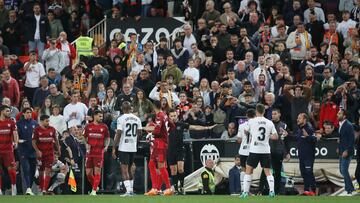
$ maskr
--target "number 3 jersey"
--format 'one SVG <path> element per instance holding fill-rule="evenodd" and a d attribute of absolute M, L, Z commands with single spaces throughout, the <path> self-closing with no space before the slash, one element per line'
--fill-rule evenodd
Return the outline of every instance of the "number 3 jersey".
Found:
<path fill-rule="evenodd" d="M 249 126 L 248 121 L 245 122 L 239 125 L 238 130 L 237 138 L 241 138 L 241 144 L 239 150 L 239 155 L 246 156 L 248 156 L 249 155 L 250 143 L 251 138 L 250 140 Z"/>
<path fill-rule="evenodd" d="M 272 134 L 277 134 L 276 128 L 275 127 L 272 121 L 269 120 L 264 117 L 256 117 L 254 118 L 249 120 L 248 123 L 249 131 L 251 136 L 250 149 L 250 153 L 263 154 L 270 154 L 270 150 L 269 139 Z"/>
<path fill-rule="evenodd" d="M 124 114 L 118 118 L 117 121 L 117 130 L 121 131 L 120 143 L 119 144 L 118 150 L 124 152 L 137 152 L 137 131 L 142 129 L 142 126 L 140 118 L 132 114 Z"/>

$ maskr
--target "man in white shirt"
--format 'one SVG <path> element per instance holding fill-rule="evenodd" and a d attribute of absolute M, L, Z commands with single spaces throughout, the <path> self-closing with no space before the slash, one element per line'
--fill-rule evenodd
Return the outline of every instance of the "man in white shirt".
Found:
<path fill-rule="evenodd" d="M 343 11 L 342 16 L 343 21 L 337 25 L 337 31 L 341 33 L 342 34 L 344 39 L 347 38 L 348 34 L 350 28 L 355 28 L 357 23 L 351 19 L 350 18 L 350 12 L 348 11 Z"/>
<path fill-rule="evenodd" d="M 189 51 L 189 55 L 191 58 L 194 53 L 192 49 L 191 50 L 191 45 L 195 43 L 197 43 L 196 40 L 196 39 L 192 33 L 192 28 L 190 24 L 186 24 L 184 27 L 185 36 L 184 37 L 183 46 Z"/>
<path fill-rule="evenodd" d="M 184 78 L 189 77 L 191 77 L 196 85 L 199 82 L 200 76 L 199 70 L 196 68 L 195 67 L 195 63 L 194 59 L 190 58 L 188 61 L 188 68 L 186 68 L 183 74 L 183 76 Z"/>
<path fill-rule="evenodd" d="M 265 106 L 261 104 L 257 104 L 256 109 L 256 117 L 248 121 L 248 129 L 245 129 L 250 132 L 251 138 L 249 154 L 247 159 L 246 166 L 246 173 L 244 177 L 244 189 L 241 197 L 247 199 L 251 183 L 253 170 L 260 163 L 267 177 L 267 181 L 269 185 L 269 197 L 275 197 L 274 186 L 274 178 L 270 171 L 270 166 L 271 152 L 270 150 L 269 139 L 278 139 L 278 135 L 273 122 L 269 120 L 264 117 L 265 110 Z"/>
<path fill-rule="evenodd" d="M 240 145 L 239 152 L 238 152 L 240 156 L 240 163 L 241 169 L 240 178 L 241 188 L 242 192 L 244 188 L 243 186 L 245 173 L 246 167 L 246 162 L 249 155 L 250 148 L 250 144 L 251 136 L 248 130 L 245 129 L 249 129 L 248 122 L 249 121 L 244 121 L 244 122 L 240 124 L 238 128 L 237 141 Z M 256 114 L 254 109 L 248 109 L 246 113 L 247 119 L 249 120 L 255 117 L 255 113 Z"/>
<path fill-rule="evenodd" d="M 315 14 L 316 14 L 317 20 L 321 21 L 325 23 L 325 17 L 323 9 L 315 6 L 316 4 L 315 0 L 308 0 L 308 2 L 307 3 L 309 8 L 306 11 L 305 9 L 304 16 L 304 24 L 306 24 L 310 22 L 309 16 L 310 12 L 310 10 L 314 10 Z"/>
<path fill-rule="evenodd" d="M 86 117 L 88 110 L 87 106 L 84 103 L 78 102 L 80 95 L 78 92 L 74 92 L 71 96 L 71 103 L 65 106 L 63 113 L 64 118 L 65 120 L 68 124 L 68 126 L 70 122 L 76 122 L 77 125 L 81 125 L 86 119 Z"/>
<path fill-rule="evenodd" d="M 112 155 L 114 159 L 118 158 L 120 162 L 121 166 L 121 172 L 124 182 L 126 189 L 126 193 L 122 196 L 133 196 L 133 184 L 134 174 L 130 172 L 131 168 L 134 163 L 134 158 L 137 151 L 137 141 L 142 133 L 142 126 L 140 118 L 130 113 L 132 108 L 130 103 L 126 101 L 122 103 L 121 109 L 124 114 L 117 119 L 117 130 L 115 139 L 112 151 Z M 118 157 L 116 153 L 118 150 Z M 116 149 L 117 145 L 119 147 Z"/>
<path fill-rule="evenodd" d="M 32 51 L 29 55 L 29 61 L 24 64 L 24 68 L 23 68 L 26 73 L 26 77 L 24 91 L 25 95 L 31 103 L 33 101 L 33 97 L 35 93 L 35 91 L 39 86 L 40 82 L 40 78 L 46 75 L 43 64 L 37 61 L 36 51 Z"/>

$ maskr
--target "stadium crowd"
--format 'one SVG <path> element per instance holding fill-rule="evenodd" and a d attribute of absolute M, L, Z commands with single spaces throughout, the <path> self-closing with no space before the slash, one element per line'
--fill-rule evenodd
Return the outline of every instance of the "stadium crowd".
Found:
<path fill-rule="evenodd" d="M 264 116 L 275 124 L 280 138 L 275 141 L 270 141 L 272 158 L 277 160 L 290 159 L 286 141 L 297 136 L 315 136 L 314 140 L 339 136 L 344 117 L 354 126 L 353 137 L 360 132 L 360 40 L 359 36 L 360 0 L 270 0 L 241 0 L 175 1 L 175 8 L 182 8 L 183 14 L 188 21 L 170 47 L 167 38 L 161 37 L 159 43 L 151 41 L 141 44 L 135 32 L 128 35 L 130 41 L 125 41 L 124 33 L 116 33 L 113 39 L 104 47 L 93 46 L 89 53 L 81 55 L 72 42 L 106 16 L 120 20 L 131 18 L 169 17 L 167 0 L 95 0 L 32 1 L 0 0 L 0 93 L 1 105 L 10 107 L 9 117 L 16 122 L 19 139 L 14 148 L 16 163 L 12 167 L 0 167 L 0 192 L 5 193 L 14 183 L 17 175 L 18 190 L 32 195 L 31 187 L 38 176 L 36 153 L 31 143 L 34 128 L 47 119 L 58 135 L 59 145 L 51 172 L 56 174 L 46 191 L 53 192 L 56 187 L 68 180 L 68 168 L 73 168 L 75 179 L 81 178 L 81 166 L 86 154 L 86 140 L 83 133 L 84 125 L 92 122 L 99 110 L 103 112 L 103 121 L 110 130 L 111 146 L 115 135 L 117 118 L 123 114 L 122 107 L 125 102 L 131 103 L 133 114 L 139 117 L 144 127 L 154 125 L 155 120 L 154 101 L 160 101 L 162 112 L 176 112 L 180 122 L 187 125 L 189 139 L 216 138 L 226 140 L 232 139 L 237 140 L 239 121 L 247 117 L 248 110 L 260 103 L 265 106 Z M 109 153 L 105 158 L 107 182 L 106 189 L 119 189 L 118 164 Z M 309 157 L 300 168 L 309 185 L 305 186 L 308 192 L 316 192 L 306 166 L 313 164 L 314 154 L 304 154 Z M 353 139 L 346 143 L 346 156 L 340 155 L 343 159 L 352 160 L 355 144 L 360 142 Z M 65 183 L 61 188 L 62 193 L 73 193 Z M 356 181 L 360 184 L 360 169 L 357 165 Z M 175 169 L 171 167 L 171 176 L 177 180 L 177 173 Z M 346 175 L 349 163 L 341 169 L 341 173 Z M 305 142 L 299 141 L 300 146 L 311 147 Z M 5 158 L 1 156 L 0 164 L 6 163 Z M 353 188 L 348 185 L 347 191 L 352 192 Z M 2 147 L 0 138 L 0 157 Z"/>

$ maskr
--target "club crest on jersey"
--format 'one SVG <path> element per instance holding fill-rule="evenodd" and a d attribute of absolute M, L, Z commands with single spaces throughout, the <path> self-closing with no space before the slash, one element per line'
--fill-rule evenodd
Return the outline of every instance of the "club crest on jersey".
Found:
<path fill-rule="evenodd" d="M 9 124 L 6 125 L 9 127 L 11 127 L 11 125 Z"/>
<path fill-rule="evenodd" d="M 101 127 L 100 131 L 103 132 L 103 129 Z"/>
<path fill-rule="evenodd" d="M 203 146 L 200 152 L 200 159 L 204 167 L 206 165 L 206 161 L 207 159 L 211 159 L 215 162 L 213 163 L 217 163 L 220 157 L 220 155 L 219 151 L 215 145 L 211 144 L 207 144 Z"/>

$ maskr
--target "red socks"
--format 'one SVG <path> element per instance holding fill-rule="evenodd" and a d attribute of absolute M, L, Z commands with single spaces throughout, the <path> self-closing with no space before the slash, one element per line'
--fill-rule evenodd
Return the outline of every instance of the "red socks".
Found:
<path fill-rule="evenodd" d="M 11 184 L 13 185 L 16 184 L 16 170 L 12 169 L 8 170 L 8 172 Z"/>
<path fill-rule="evenodd" d="M 92 189 L 96 191 L 98 186 L 100 182 L 100 178 L 101 180 L 100 175 L 101 174 L 97 174 L 93 176 L 93 180 Z"/>
<path fill-rule="evenodd" d="M 150 175 L 152 186 L 152 188 L 157 188 L 158 184 L 157 179 L 157 175 L 155 162 L 152 160 L 150 160 L 148 165 L 149 169 Z"/>
<path fill-rule="evenodd" d="M 161 190 L 162 189 L 162 185 L 163 183 L 161 175 L 159 171 L 156 171 L 156 182 L 157 180 L 156 184 L 157 182 L 156 188 L 157 190 Z"/>
<path fill-rule="evenodd" d="M 43 191 L 47 191 L 49 183 L 50 183 L 51 177 L 46 175 L 43 175 L 41 179 L 40 180 L 40 189 Z"/>
<path fill-rule="evenodd" d="M 159 169 L 161 178 L 162 178 L 162 180 L 165 184 L 166 185 L 166 189 L 172 188 L 171 187 L 171 186 L 169 178 L 168 172 L 166 167 L 163 167 Z"/>
<path fill-rule="evenodd" d="M 87 178 L 91 186 L 93 186 L 94 178 L 95 177 L 91 174 L 87 175 Z"/>

